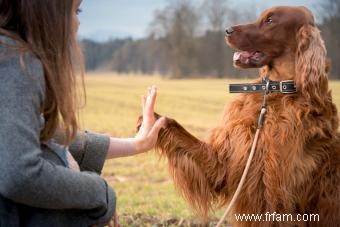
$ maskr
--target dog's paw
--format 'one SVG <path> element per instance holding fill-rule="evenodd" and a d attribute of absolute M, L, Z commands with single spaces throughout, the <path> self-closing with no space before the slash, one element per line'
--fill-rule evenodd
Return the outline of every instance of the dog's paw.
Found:
<path fill-rule="evenodd" d="M 141 116 L 143 115 L 139 116 L 137 121 L 136 128 L 136 132 L 137 132 L 139 131 L 143 121 L 143 116 Z M 162 116 L 156 113 L 154 113 L 155 119 L 156 120 L 157 120 L 162 117 Z"/>

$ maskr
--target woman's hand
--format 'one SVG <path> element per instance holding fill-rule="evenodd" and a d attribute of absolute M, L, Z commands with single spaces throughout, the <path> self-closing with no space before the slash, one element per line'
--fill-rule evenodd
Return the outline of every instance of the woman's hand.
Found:
<path fill-rule="evenodd" d="M 157 90 L 155 86 L 152 86 L 149 90 L 148 95 L 142 97 L 143 117 L 138 133 L 136 134 L 134 138 L 110 138 L 110 143 L 107 155 L 107 159 L 130 156 L 145 152 L 153 148 L 157 141 L 159 130 L 164 127 L 166 121 L 164 117 L 156 120 L 154 110 L 155 103 L 157 94 Z"/>
<path fill-rule="evenodd" d="M 154 112 L 154 108 L 156 100 L 157 92 L 157 88 L 153 85 L 149 90 L 148 95 L 142 97 L 143 120 L 140 128 L 138 132 L 135 137 L 136 142 L 135 146 L 137 153 L 141 153 L 149 150 L 153 148 L 157 142 L 158 134 L 161 128 L 164 128 L 165 124 L 165 118 L 163 117 L 157 120 L 155 118 Z"/>

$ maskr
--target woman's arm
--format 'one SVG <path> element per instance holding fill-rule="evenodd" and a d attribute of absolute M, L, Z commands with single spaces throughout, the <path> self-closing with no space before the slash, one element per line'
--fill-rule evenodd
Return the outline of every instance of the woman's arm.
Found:
<path fill-rule="evenodd" d="M 134 138 L 116 138 L 105 135 L 87 131 L 78 133 L 76 137 L 72 142 L 69 147 L 70 152 L 79 165 L 81 170 L 96 172 L 100 174 L 104 164 L 105 159 L 110 159 L 120 157 L 132 156 L 152 149 L 155 145 L 159 131 L 164 125 L 165 119 L 161 118 L 156 121 L 154 115 L 154 109 L 157 93 L 157 89 L 153 86 L 150 90 L 146 98 L 144 95 L 142 99 L 143 115 L 143 120 L 141 128 Z M 54 137 L 60 143 L 64 142 L 61 132 Z"/>

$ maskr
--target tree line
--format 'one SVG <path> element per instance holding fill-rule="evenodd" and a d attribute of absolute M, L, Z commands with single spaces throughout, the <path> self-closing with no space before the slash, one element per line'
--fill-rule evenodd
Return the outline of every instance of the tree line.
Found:
<path fill-rule="evenodd" d="M 100 43 L 89 40 L 81 40 L 85 58 L 86 69 L 90 71 L 97 70 L 114 71 L 120 73 L 134 73 L 151 74 L 155 73 L 174 78 L 207 77 L 250 77 L 258 75 L 257 70 L 238 70 L 233 67 L 232 58 L 234 51 L 224 43 L 224 31 L 226 26 L 255 20 L 259 13 L 256 4 L 243 10 L 231 8 L 228 0 L 204 0 L 200 6 L 195 5 L 192 0 L 171 0 L 165 8 L 155 12 L 153 20 L 149 27 L 147 37 L 136 40 L 129 38 L 112 40 Z M 340 58 L 340 0 L 320 0 L 318 20 L 321 31 L 327 47 L 329 57 L 333 63 L 331 67 L 331 78 L 340 80 L 340 64 L 335 64 Z"/>

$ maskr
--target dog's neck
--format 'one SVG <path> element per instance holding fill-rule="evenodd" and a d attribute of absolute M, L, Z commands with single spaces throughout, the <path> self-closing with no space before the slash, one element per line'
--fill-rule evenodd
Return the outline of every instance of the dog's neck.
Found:
<path fill-rule="evenodd" d="M 261 77 L 265 77 L 266 76 L 271 80 L 279 81 L 288 80 L 294 80 L 295 76 L 295 57 L 296 56 L 287 54 L 280 57 L 274 59 L 270 64 L 265 66 L 260 69 L 260 73 Z"/>

